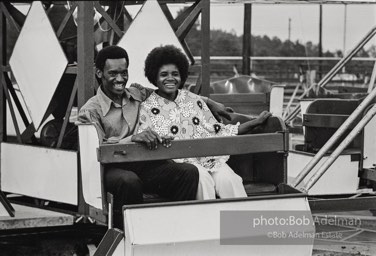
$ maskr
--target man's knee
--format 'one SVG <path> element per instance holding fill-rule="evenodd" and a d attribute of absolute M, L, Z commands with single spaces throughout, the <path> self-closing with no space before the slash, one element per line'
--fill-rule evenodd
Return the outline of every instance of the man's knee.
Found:
<path fill-rule="evenodd" d="M 113 168 L 111 169 L 105 170 L 105 184 L 109 191 L 113 192 L 118 193 L 121 191 L 136 191 L 134 192 L 142 191 L 142 183 L 139 177 L 133 172 L 125 170 L 118 168 Z"/>
<path fill-rule="evenodd" d="M 131 204 L 135 204 L 143 202 L 142 187 L 142 183 L 139 177 L 133 172 L 121 169 L 112 169 L 111 172 L 106 175 L 106 186 L 107 191 L 113 193 L 114 197 L 115 208 L 121 209 L 121 205 Z"/>
<path fill-rule="evenodd" d="M 180 174 L 186 178 L 192 181 L 196 181 L 197 182 L 199 178 L 199 172 L 197 167 L 191 164 L 182 163 L 179 167 Z"/>
<path fill-rule="evenodd" d="M 139 193 L 142 193 L 142 183 L 140 179 L 135 173 L 127 171 L 123 171 L 123 172 L 120 176 L 119 174 L 118 180 L 117 182 L 119 187 L 124 191 Z"/>

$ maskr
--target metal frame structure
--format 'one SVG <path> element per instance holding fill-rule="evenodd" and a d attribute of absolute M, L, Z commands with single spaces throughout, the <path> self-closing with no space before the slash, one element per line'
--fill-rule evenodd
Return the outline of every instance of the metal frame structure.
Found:
<path fill-rule="evenodd" d="M 93 10 L 96 9 L 102 16 L 98 23 L 107 22 L 109 29 L 107 36 L 115 45 L 124 34 L 132 21 L 132 18 L 127 10 L 127 5 L 143 4 L 144 1 L 124 1 L 124 6 L 112 1 L 70 1 L 70 8 L 66 12 L 60 24 L 55 29 L 56 36 L 60 40 L 69 20 L 73 18 L 73 13 L 77 9 L 77 65 L 68 65 L 64 74 L 75 75 L 74 85 L 70 94 L 62 125 L 55 148 L 62 149 L 64 138 L 73 106 L 76 100 L 78 109 L 95 93 L 96 86 L 95 72 L 93 64 L 95 48 L 94 31 L 98 29 L 98 24 L 93 25 Z M 23 14 L 15 10 L 10 1 L 6 3 L 0 2 L 0 32 L 2 36 L 0 42 L 0 81 L 1 85 L 0 96 L 0 142 L 15 142 L 19 144 L 40 146 L 35 135 L 36 129 L 33 124 L 29 122 L 26 114 L 27 110 L 23 108 L 11 81 L 9 61 L 7 54 L 7 38 L 8 34 L 7 27 L 19 34 L 26 18 Z M 210 67 L 209 42 L 210 38 L 210 2 L 205 0 L 189 0 L 183 1 L 167 0 L 159 0 L 159 4 L 170 23 L 178 39 L 190 56 L 189 48 L 185 42 L 185 37 L 198 18 L 201 17 L 202 52 L 200 65 L 194 65 L 193 70 L 201 74 L 197 83 L 207 85 L 201 88 L 201 94 L 209 95 Z M 78 210 L 79 214 L 89 215 L 89 208 L 85 205 L 81 190 L 81 175 L 79 169 L 78 178 Z M 191 4 L 187 9 L 174 19 L 167 4 L 174 4 L 177 3 Z M 7 135 L 7 106 L 9 108 L 16 133 L 15 138 Z M 53 4 L 61 5 L 67 3 L 60 1 L 43 1 L 44 7 L 47 13 Z M 22 132 L 16 116 L 17 110 L 26 128 Z M 122 13 L 122 16 L 114 20 L 114 13 Z M 47 114 L 51 114 L 50 105 Z"/>
<path fill-rule="evenodd" d="M 75 97 L 79 108 L 94 94 L 95 88 L 95 81 L 93 65 L 94 53 L 94 31 L 97 27 L 93 26 L 93 9 L 95 8 L 102 16 L 100 22 L 106 21 L 117 40 L 123 36 L 127 28 L 132 21 L 131 17 L 126 9 L 127 5 L 141 4 L 145 1 L 124 1 L 124 6 L 119 5 L 111 1 L 72 1 L 71 7 L 66 13 L 64 18 L 56 31 L 56 36 L 60 38 L 69 20 L 76 8 L 78 13 L 77 24 L 77 66 L 67 66 L 65 74 L 75 74 L 76 78 L 75 82 L 66 111 L 65 118 L 59 137 L 57 148 L 61 147 L 64 134 Z M 10 3 L 0 3 L 0 33 L 2 34 L 0 57 L 2 61 L 0 73 L 0 79 L 3 89 L 0 94 L 0 116 L 2 123 L 0 130 L 0 141 L 7 141 L 6 122 L 6 102 L 8 102 L 9 107 L 16 130 L 18 143 L 23 143 L 33 137 L 35 130 L 27 120 L 26 115 L 20 104 L 19 100 L 13 89 L 10 78 L 6 72 L 11 71 L 6 54 L 7 31 L 6 30 L 7 23 L 16 31 L 19 33 L 25 19 L 22 14 L 9 10 Z M 189 49 L 184 40 L 190 29 L 201 14 L 201 25 L 202 47 L 201 65 L 193 68 L 201 73 L 201 79 L 200 83 L 209 85 L 210 80 L 210 58 L 209 51 L 210 29 L 210 2 L 202 0 L 176 1 L 172 0 L 168 1 L 163 0 L 159 2 L 163 11 L 170 22 L 178 38 L 189 53 Z M 166 4 L 183 3 L 192 4 L 181 15 L 174 19 L 167 5 Z M 19 126 L 15 117 L 15 107 L 18 110 L 27 129 L 23 132 L 19 131 Z M 51 4 L 64 4 L 64 2 L 58 1 L 44 1 L 47 11 Z M 110 16 L 117 11 L 125 14 L 120 18 L 115 20 Z M 201 95 L 208 95 L 209 91 L 209 86 L 202 86 Z M 14 100 L 14 106 L 10 100 L 10 94 Z M 104 6 L 109 6 L 106 12 Z"/>

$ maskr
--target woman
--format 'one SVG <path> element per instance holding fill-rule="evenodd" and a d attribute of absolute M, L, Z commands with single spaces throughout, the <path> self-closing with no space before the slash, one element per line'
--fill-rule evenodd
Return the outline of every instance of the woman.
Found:
<path fill-rule="evenodd" d="M 149 81 L 158 88 L 141 105 L 139 120 L 140 124 L 138 132 L 140 132 L 151 129 L 158 133 L 161 137 L 170 137 L 174 139 L 190 139 L 221 136 L 234 136 L 238 134 L 244 134 L 255 126 L 264 122 L 271 114 L 265 111 L 257 119 L 241 124 L 231 125 L 227 125 L 217 122 L 204 101 L 197 95 L 185 90 L 180 90 L 187 78 L 189 65 L 188 61 L 184 54 L 177 48 L 171 45 L 167 45 L 155 48 L 149 53 L 145 61 L 145 74 Z M 243 186 L 241 177 L 236 174 L 226 163 L 230 156 L 210 156 L 208 157 L 203 157 L 180 159 L 175 159 L 176 162 L 185 162 L 193 164 L 199 169 L 199 185 L 197 195 L 197 199 L 213 199 L 217 196 L 221 198 L 243 197 L 247 196 Z"/>

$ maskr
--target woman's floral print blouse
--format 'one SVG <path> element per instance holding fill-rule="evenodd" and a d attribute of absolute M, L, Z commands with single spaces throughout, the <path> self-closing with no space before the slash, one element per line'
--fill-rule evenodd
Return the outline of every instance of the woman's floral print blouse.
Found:
<path fill-rule="evenodd" d="M 154 92 L 141 105 L 139 120 L 140 124 L 138 133 L 150 128 L 155 131 L 161 136 L 173 136 L 175 140 L 182 139 L 190 139 L 223 136 L 237 136 L 239 123 L 235 125 L 225 125 L 217 121 L 204 101 L 197 95 L 185 90 L 178 90 L 178 94 L 174 102 L 160 96 Z M 229 156 L 209 156 L 207 157 L 202 157 L 182 159 L 174 159 L 178 162 L 184 162 L 198 164 L 209 169 L 219 166 L 228 160 Z"/>

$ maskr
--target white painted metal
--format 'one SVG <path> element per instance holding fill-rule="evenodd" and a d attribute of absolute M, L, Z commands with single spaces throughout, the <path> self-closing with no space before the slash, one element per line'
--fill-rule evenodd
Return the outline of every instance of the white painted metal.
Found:
<path fill-rule="evenodd" d="M 172 44 L 184 51 L 170 24 L 164 14 L 157 1 L 151 0 L 145 2 L 141 9 L 120 41 L 119 41 L 118 46 L 122 47 L 127 50 L 130 60 L 128 85 L 135 82 L 139 83 L 147 87 L 155 88 L 146 78 L 144 75 L 144 62 L 149 52 L 154 48 L 161 45 Z"/>
<path fill-rule="evenodd" d="M 308 192 L 309 195 L 341 194 L 351 194 L 356 193 L 359 183 L 358 173 L 359 161 L 351 161 L 351 155 L 340 155 L 338 158 L 328 170 L 312 188 Z M 288 157 L 288 184 L 293 184 L 296 178 L 301 171 L 303 166 L 305 166 L 314 156 L 314 154 L 296 151 L 290 151 Z M 328 156 L 324 156 L 320 161 L 304 179 L 298 187 L 298 189 L 304 186 L 322 163 L 323 163 L 327 160 Z"/>
<path fill-rule="evenodd" d="M 0 217 L 4 216 L 8 216 L 9 217 L 10 216 L 8 212 L 2 204 L 0 201 Z"/>
<path fill-rule="evenodd" d="M 48 200 L 56 201 L 70 204 L 77 205 L 78 192 L 78 183 L 77 178 L 78 174 L 77 165 L 77 153 L 72 151 L 68 151 L 17 144 L 5 143 L 1 143 L 1 190 L 8 192 L 30 196 Z"/>
<path fill-rule="evenodd" d="M 273 86 L 272 86 L 270 94 L 270 106 L 269 111 L 275 116 L 281 117 L 282 118 L 283 107 L 284 93 L 284 85 L 275 85 Z"/>
<path fill-rule="evenodd" d="M 30 9 L 16 43 L 9 61 L 10 66 L 19 86 L 35 128 L 38 129 L 52 97 L 68 62 L 64 53 L 40 1 L 34 1 Z"/>
<path fill-rule="evenodd" d="M 307 199 L 303 197 L 298 198 L 272 198 L 260 200 L 236 200 L 229 202 L 224 202 L 219 200 L 215 203 L 180 205 L 126 209 L 124 213 L 125 219 L 125 255 L 227 255 L 311 255 L 312 251 L 313 245 L 231 245 L 220 245 L 220 212 L 225 210 L 244 211 L 252 210 L 261 211 L 292 211 L 296 210 L 305 211 L 310 211 Z M 314 232 L 314 226 L 307 226 L 307 232 Z"/>
<path fill-rule="evenodd" d="M 99 143 L 98 136 L 95 126 L 90 124 L 84 124 L 78 125 L 79 133 L 80 161 L 82 180 L 82 184 L 83 196 L 86 203 L 95 207 L 99 209 L 102 209 L 101 177 L 100 164 L 97 159 L 96 149 L 99 147 Z"/>
<path fill-rule="evenodd" d="M 376 138 L 375 134 L 376 128 L 376 117 L 373 117 L 369 123 L 365 126 L 364 130 L 364 134 L 363 155 L 363 168 L 374 168 L 376 164 Z"/>

